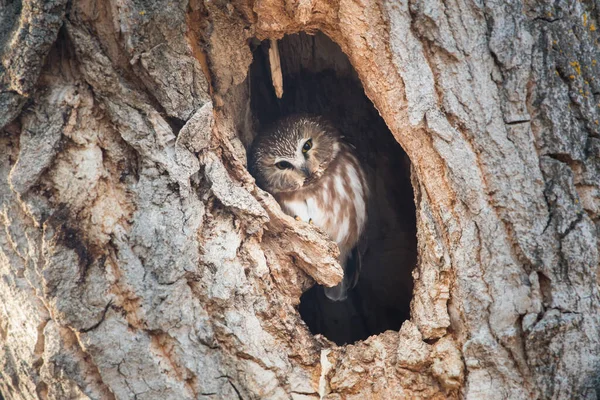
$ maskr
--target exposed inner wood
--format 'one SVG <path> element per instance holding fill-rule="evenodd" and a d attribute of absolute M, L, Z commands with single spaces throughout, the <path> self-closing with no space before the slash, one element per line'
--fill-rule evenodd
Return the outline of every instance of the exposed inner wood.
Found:
<path fill-rule="evenodd" d="M 269 56 L 269 64 L 271 73 L 271 77 L 273 85 L 277 98 L 282 98 L 283 94 L 283 81 L 280 58 L 278 47 L 277 39 L 271 39 L 269 48 L 268 52 Z"/>

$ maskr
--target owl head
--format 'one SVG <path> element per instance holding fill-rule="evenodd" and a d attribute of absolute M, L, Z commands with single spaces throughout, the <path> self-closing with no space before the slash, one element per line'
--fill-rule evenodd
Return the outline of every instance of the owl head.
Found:
<path fill-rule="evenodd" d="M 319 180 L 330 164 L 336 157 L 340 150 L 340 144 L 341 136 L 331 124 L 321 117 L 301 115 L 292 115 L 279 120 L 259 133 L 255 139 L 249 154 L 249 170 L 255 178 L 259 187 L 273 194 L 284 192 L 293 192 L 309 186 Z"/>

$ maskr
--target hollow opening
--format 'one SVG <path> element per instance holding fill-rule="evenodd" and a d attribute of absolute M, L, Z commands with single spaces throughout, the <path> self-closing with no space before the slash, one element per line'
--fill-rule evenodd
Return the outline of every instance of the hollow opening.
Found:
<path fill-rule="evenodd" d="M 252 43 L 254 60 L 250 68 L 250 109 L 259 128 L 289 114 L 306 113 L 322 115 L 328 118 L 356 148 L 361 163 L 366 172 L 370 192 L 362 271 L 357 285 L 349 294 L 345 301 L 335 302 L 326 298 L 321 287 L 316 285 L 303 294 L 299 308 L 301 316 L 313 334 L 321 334 L 338 344 L 351 343 L 388 330 L 398 330 L 409 315 L 413 284 L 411 273 L 416 263 L 417 255 L 415 207 L 410 177 L 410 161 L 363 90 L 362 84 L 347 57 L 335 43 L 322 33 L 313 35 L 301 33 L 286 36 L 278 42 L 283 80 L 283 98 L 277 99 L 272 82 L 268 55 L 269 41 Z"/>

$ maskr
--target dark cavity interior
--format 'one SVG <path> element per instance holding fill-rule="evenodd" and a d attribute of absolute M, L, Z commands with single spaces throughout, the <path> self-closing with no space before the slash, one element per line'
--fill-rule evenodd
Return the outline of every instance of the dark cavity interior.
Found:
<path fill-rule="evenodd" d="M 251 110 L 258 128 L 288 114 L 299 113 L 321 114 L 329 118 L 356 147 L 368 177 L 371 193 L 368 208 L 368 225 L 366 231 L 366 251 L 363 257 L 363 266 L 358 285 L 351 291 L 346 302 L 333 302 L 326 298 L 321 287 L 315 285 L 302 296 L 299 312 L 313 334 L 321 334 L 340 345 L 357 341 L 387 330 L 398 330 L 404 320 L 408 319 L 413 285 L 411 274 L 417 258 L 415 208 L 410 177 L 410 161 L 364 92 L 361 82 L 346 56 L 337 45 L 322 33 L 311 35 L 302 33 L 286 36 L 278 42 L 285 91 L 281 100 L 276 97 L 271 80 L 268 55 L 269 41 L 252 43 L 254 58 L 250 71 Z"/>

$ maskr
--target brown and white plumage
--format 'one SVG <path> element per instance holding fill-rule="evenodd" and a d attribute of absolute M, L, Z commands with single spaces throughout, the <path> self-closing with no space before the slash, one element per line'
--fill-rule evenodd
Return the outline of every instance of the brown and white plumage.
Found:
<path fill-rule="evenodd" d="M 280 120 L 259 134 L 253 143 L 249 159 L 250 172 L 254 175 L 259 186 L 273 195 L 286 213 L 316 225 L 329 235 L 338 245 L 340 252 L 340 262 L 344 268 L 344 280 L 334 288 L 325 288 L 325 293 L 331 300 L 342 300 L 346 298 L 348 290 L 356 284 L 360 267 L 360 260 L 356 252 L 352 253 L 364 230 L 367 218 L 367 201 L 368 191 L 365 175 L 351 145 L 345 142 L 337 130 L 323 118 L 307 116 L 290 116 Z M 355 267 L 352 272 L 348 265 L 351 258 Z"/>

